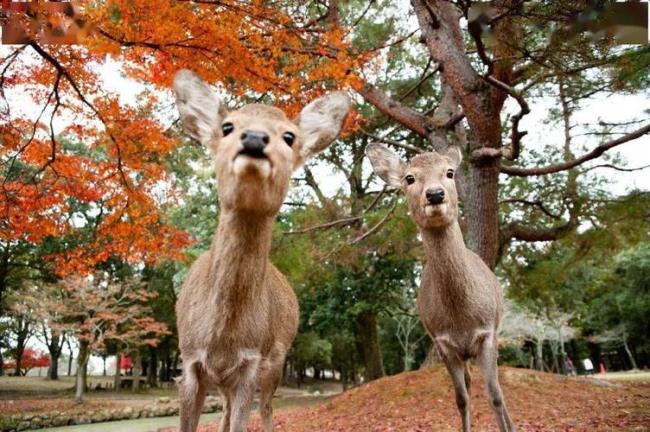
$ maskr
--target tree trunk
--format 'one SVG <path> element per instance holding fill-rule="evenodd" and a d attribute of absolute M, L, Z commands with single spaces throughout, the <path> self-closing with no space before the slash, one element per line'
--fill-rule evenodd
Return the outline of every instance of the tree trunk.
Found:
<path fill-rule="evenodd" d="M 623 343 L 625 351 L 627 354 L 633 369 L 637 371 L 638 367 L 634 357 L 631 351 L 627 342 L 627 337 L 624 333 L 623 338 Z"/>
<path fill-rule="evenodd" d="M 543 339 L 539 338 L 536 339 L 535 348 L 535 368 L 540 371 L 544 371 L 543 356 Z"/>
<path fill-rule="evenodd" d="M 16 363 L 15 366 L 15 376 L 22 376 L 22 359 L 28 338 L 29 332 L 29 323 L 24 316 L 17 317 L 18 323 L 18 329 L 16 333 L 17 335 L 15 353 L 16 353 L 15 358 Z"/>
<path fill-rule="evenodd" d="M 50 365 L 47 372 L 47 378 L 51 380 L 57 380 L 59 379 L 58 374 L 58 363 L 60 355 L 60 351 L 55 351 L 57 352 L 51 352 L 50 355 Z"/>
<path fill-rule="evenodd" d="M 359 340 L 362 346 L 365 369 L 365 381 L 368 382 L 385 376 L 382 357 L 378 338 L 376 314 L 375 312 L 366 311 L 359 314 L 356 319 L 357 323 L 358 333 Z"/>
<path fill-rule="evenodd" d="M 120 365 L 121 361 L 121 353 L 118 351 L 116 354 L 116 362 L 114 380 L 114 389 L 115 393 L 120 391 L 121 381 L 121 369 Z"/>
<path fill-rule="evenodd" d="M 79 342 L 79 352 L 77 362 L 77 369 L 75 385 L 75 403 L 82 403 L 86 388 L 87 372 L 87 366 L 89 355 L 89 346 L 87 341 L 81 340 Z"/>
<path fill-rule="evenodd" d="M 155 347 L 149 346 L 149 361 L 147 367 L 147 384 L 151 387 L 157 387 L 157 368 L 158 364 L 157 355 L 157 351 Z"/>
<path fill-rule="evenodd" d="M 499 245 L 498 187 L 499 166 L 493 159 L 491 162 L 486 164 L 470 163 L 468 177 L 469 188 L 466 192 L 467 198 L 464 205 L 468 227 L 468 247 L 480 256 L 490 268 L 494 268 L 497 261 Z"/>
<path fill-rule="evenodd" d="M 566 363 L 566 355 L 564 343 L 564 337 L 562 333 L 562 328 L 561 326 L 558 332 L 559 334 L 560 353 L 561 361 L 560 370 L 562 374 L 566 375 L 568 371 L 567 372 Z"/>
<path fill-rule="evenodd" d="M 71 376 L 72 372 L 72 364 L 74 357 L 74 355 L 70 341 L 70 340 L 69 336 L 66 340 L 66 343 L 68 347 L 69 353 L 67 376 Z"/>
<path fill-rule="evenodd" d="M 62 340 L 63 336 L 53 333 L 49 344 L 48 348 L 50 359 L 50 365 L 47 372 L 47 378 L 51 380 L 59 380 L 58 371 L 58 362 L 61 354 L 64 341 Z"/>
<path fill-rule="evenodd" d="M 142 374 L 142 360 L 140 350 L 138 349 L 135 356 L 133 370 L 132 375 L 133 381 L 133 385 L 132 390 L 135 392 L 139 391 L 140 387 L 140 378 Z"/>

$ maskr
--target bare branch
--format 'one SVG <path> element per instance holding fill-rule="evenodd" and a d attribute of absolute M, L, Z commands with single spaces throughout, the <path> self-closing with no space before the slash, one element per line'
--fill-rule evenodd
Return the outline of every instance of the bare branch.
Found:
<path fill-rule="evenodd" d="M 647 165 L 634 168 L 625 168 L 616 166 L 612 164 L 600 164 L 602 165 L 597 165 L 587 168 L 581 172 L 585 173 L 589 171 L 601 168 L 606 168 L 613 169 L 617 171 L 626 172 L 632 172 L 644 170 L 650 168 L 650 165 Z"/>
<path fill-rule="evenodd" d="M 527 242 L 550 241 L 559 239 L 573 230 L 577 224 L 577 221 L 570 221 L 565 224 L 560 226 L 549 228 L 538 228 L 525 226 L 518 222 L 511 222 L 503 229 L 503 234 L 506 239 L 515 239 Z"/>
<path fill-rule="evenodd" d="M 561 216 L 553 213 L 544 205 L 542 201 L 539 200 L 533 201 L 522 199 L 507 199 L 499 202 L 499 204 L 520 204 L 537 207 L 544 213 L 548 216 L 554 219 L 560 219 Z"/>
<path fill-rule="evenodd" d="M 486 75 L 485 78 L 487 82 L 507 93 L 516 100 L 520 107 L 520 111 L 511 118 L 511 146 L 510 151 L 505 153 L 504 155 L 507 159 L 514 160 L 519 157 L 521 150 L 521 139 L 529 133 L 526 131 L 519 131 L 519 124 L 524 116 L 530 113 L 530 108 L 528 104 L 521 94 L 509 85 L 497 79 L 490 75 Z"/>
<path fill-rule="evenodd" d="M 426 117 L 418 112 L 400 103 L 369 83 L 365 83 L 363 87 L 358 91 L 362 96 L 376 107 L 382 113 L 392 118 L 423 137 L 427 137 L 427 131 L 426 127 L 427 121 Z"/>
<path fill-rule="evenodd" d="M 528 168 L 502 165 L 501 172 L 515 176 L 537 176 L 555 173 L 571 169 L 588 161 L 599 157 L 607 151 L 615 147 L 639 138 L 650 133 L 650 123 L 647 125 L 616 139 L 604 143 L 599 145 L 591 151 L 578 158 L 554 165 L 543 167 Z"/>
<path fill-rule="evenodd" d="M 378 141 L 408 150 L 418 153 L 422 153 L 426 151 L 412 145 L 389 139 L 380 137 L 372 133 L 366 131 L 362 129 L 361 132 L 368 137 Z"/>

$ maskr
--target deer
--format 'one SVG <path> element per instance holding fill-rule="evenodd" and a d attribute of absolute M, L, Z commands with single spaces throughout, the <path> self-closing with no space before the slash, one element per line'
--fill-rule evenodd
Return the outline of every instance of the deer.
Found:
<path fill-rule="evenodd" d="M 259 407 L 264 432 L 272 431 L 272 398 L 282 378 L 285 357 L 297 333 L 299 314 L 297 298 L 286 278 L 269 260 L 274 219 L 280 210 L 289 189 L 292 173 L 309 159 L 329 146 L 340 133 L 351 103 L 344 92 L 332 92 L 314 100 L 305 106 L 296 119 L 289 119 L 281 109 L 270 105 L 250 104 L 229 112 L 211 87 L 190 70 L 180 70 L 174 77 L 173 88 L 181 122 L 186 133 L 209 149 L 215 171 L 220 208 L 217 227 L 209 250 L 198 257 L 189 270 L 176 303 L 177 324 L 182 364 L 182 375 L 179 381 L 180 432 L 196 431 L 207 391 L 220 393 L 223 403 L 223 414 L 219 428 L 220 432 L 241 432 L 246 429 L 256 391 L 260 391 Z"/>
<path fill-rule="evenodd" d="M 470 432 L 470 415 L 469 396 L 471 380 L 468 360 L 477 360 L 485 382 L 490 404 L 501 432 L 516 431 L 507 409 L 498 379 L 497 360 L 497 334 L 503 311 L 503 289 L 495 275 L 480 257 L 466 247 L 458 219 L 458 195 L 454 178 L 462 158 L 459 148 L 451 145 L 443 152 L 426 152 L 417 155 L 405 164 L 397 154 L 380 144 L 374 143 L 367 146 L 366 153 L 376 174 L 389 186 L 400 189 L 406 196 L 411 217 L 418 226 L 422 239 L 426 261 L 423 266 L 417 301 L 418 316 L 425 329 L 435 343 L 437 351 L 451 376 L 464 432 Z"/>

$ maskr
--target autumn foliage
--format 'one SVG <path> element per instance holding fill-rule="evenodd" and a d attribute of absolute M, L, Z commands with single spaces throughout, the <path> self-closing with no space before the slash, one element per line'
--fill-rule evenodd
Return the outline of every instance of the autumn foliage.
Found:
<path fill-rule="evenodd" d="M 65 248 L 47 256 L 58 274 L 89 273 L 99 264 L 113 257 L 131 263 L 152 263 L 164 258 L 183 259 L 182 249 L 191 241 L 185 233 L 171 226 L 160 210 L 178 203 L 179 196 L 165 160 L 181 142 L 170 122 L 176 115 L 168 101 L 171 79 L 178 68 L 190 68 L 234 97 L 233 104 L 251 98 L 262 98 L 285 108 L 291 115 L 310 98 L 329 87 L 345 87 L 354 83 L 353 69 L 356 61 L 347 54 L 344 33 L 332 23 L 308 19 L 307 11 L 298 4 L 282 8 L 267 6 L 262 2 L 243 3 L 238 1 L 202 2 L 159 0 L 85 2 L 77 11 L 90 26 L 82 45 L 39 45 L 38 40 L 19 47 L 5 47 L 2 51 L 0 125 L 2 171 L 0 181 L 0 240 L 39 243 L 48 238 L 65 238 Z M 118 95 L 107 91 L 101 68 L 114 61 L 121 63 L 126 77 L 144 84 L 133 105 L 125 104 Z"/>
<path fill-rule="evenodd" d="M 26 375 L 29 370 L 42 367 L 44 368 L 50 366 L 50 359 L 48 354 L 28 347 L 23 351 L 21 359 L 21 374 Z M 16 360 L 11 359 L 3 363 L 3 368 L 7 370 L 14 370 L 16 366 Z"/>

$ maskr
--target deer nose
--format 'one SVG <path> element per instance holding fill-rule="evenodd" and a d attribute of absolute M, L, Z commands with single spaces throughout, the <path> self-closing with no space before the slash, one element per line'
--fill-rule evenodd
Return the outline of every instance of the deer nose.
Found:
<path fill-rule="evenodd" d="M 430 204 L 435 205 L 442 203 L 444 201 L 445 193 L 443 189 L 441 188 L 431 188 L 426 191 L 426 196 L 427 200 Z"/>
<path fill-rule="evenodd" d="M 250 130 L 245 130 L 240 137 L 243 148 L 239 153 L 245 155 L 255 158 L 266 158 L 264 151 L 265 148 L 269 142 L 269 135 L 265 132 Z"/>

